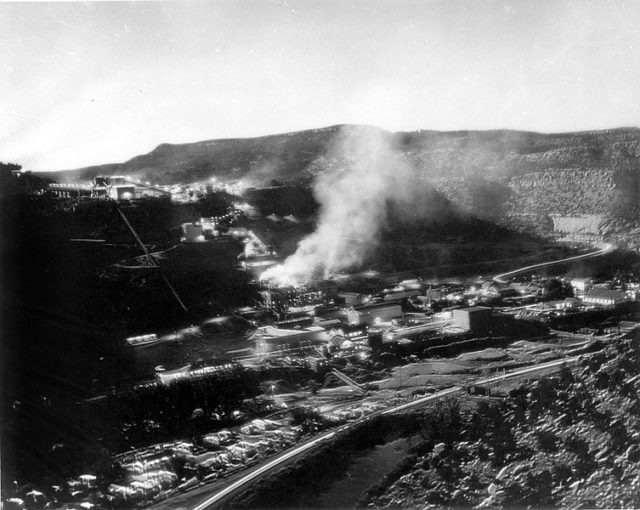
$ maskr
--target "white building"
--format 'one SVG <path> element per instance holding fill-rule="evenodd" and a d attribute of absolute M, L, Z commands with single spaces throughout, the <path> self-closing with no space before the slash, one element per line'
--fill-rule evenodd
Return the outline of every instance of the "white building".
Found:
<path fill-rule="evenodd" d="M 581 293 L 585 292 L 593 287 L 593 280 L 586 278 L 575 278 L 570 281 L 571 286 L 575 292 Z"/>
<path fill-rule="evenodd" d="M 586 304 L 589 304 L 601 306 L 614 306 L 628 300 L 629 298 L 624 291 L 594 288 L 589 290 L 584 297 L 582 301 Z"/>

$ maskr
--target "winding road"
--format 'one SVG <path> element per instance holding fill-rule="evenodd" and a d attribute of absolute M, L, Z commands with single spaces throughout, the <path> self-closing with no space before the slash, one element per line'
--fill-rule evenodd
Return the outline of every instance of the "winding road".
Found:
<path fill-rule="evenodd" d="M 508 283 L 503 279 L 509 276 L 539 268 L 585 259 L 601 256 L 614 250 L 615 246 L 612 244 L 606 244 L 605 246 L 595 251 L 554 261 L 540 263 L 523 267 L 504 273 L 494 276 L 493 281 L 500 283 Z"/>

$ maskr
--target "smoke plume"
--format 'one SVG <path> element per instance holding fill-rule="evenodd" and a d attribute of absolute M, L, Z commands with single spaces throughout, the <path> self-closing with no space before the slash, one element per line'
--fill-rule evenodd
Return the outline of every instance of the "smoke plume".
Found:
<path fill-rule="evenodd" d="M 424 199 L 423 188 L 408 162 L 402 155 L 392 149 L 390 134 L 376 128 L 346 126 L 322 159 L 322 172 L 315 181 L 314 194 L 320 205 L 319 218 L 316 231 L 301 241 L 295 253 L 287 258 L 283 264 L 269 269 L 261 278 L 282 286 L 299 284 L 317 278 L 325 278 L 335 272 L 357 268 L 365 259 L 377 242 L 380 231 L 385 225 L 389 208 L 415 216 L 420 213 Z"/>

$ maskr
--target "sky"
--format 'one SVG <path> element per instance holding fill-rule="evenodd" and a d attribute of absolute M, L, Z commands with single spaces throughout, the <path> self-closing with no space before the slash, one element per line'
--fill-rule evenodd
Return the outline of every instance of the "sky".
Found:
<path fill-rule="evenodd" d="M 0 161 L 16 162 L 28 170 L 58 170 L 126 160 L 149 151 L 161 143 L 183 143 L 217 138 L 250 137 L 346 123 L 369 124 L 392 130 L 518 129 L 551 132 L 640 126 L 640 1 L 610 1 L 344 0 L 215 0 L 183 2 L 80 2 L 0 3 Z"/>

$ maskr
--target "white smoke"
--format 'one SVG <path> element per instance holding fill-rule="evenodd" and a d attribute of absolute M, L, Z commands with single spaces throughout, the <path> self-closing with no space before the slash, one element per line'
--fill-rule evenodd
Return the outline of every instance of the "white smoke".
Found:
<path fill-rule="evenodd" d="M 325 165 L 324 172 L 315 180 L 314 193 L 321 207 L 317 228 L 314 232 L 300 242 L 296 252 L 287 258 L 283 264 L 269 269 L 263 274 L 262 279 L 271 281 L 280 286 L 296 285 L 317 278 L 325 278 L 335 272 L 358 267 L 376 243 L 380 232 L 386 221 L 388 205 L 405 212 L 410 204 L 413 212 L 420 210 L 422 186 L 417 182 L 415 173 L 405 158 L 392 149 L 389 134 L 376 128 L 347 126 L 322 160 Z"/>

